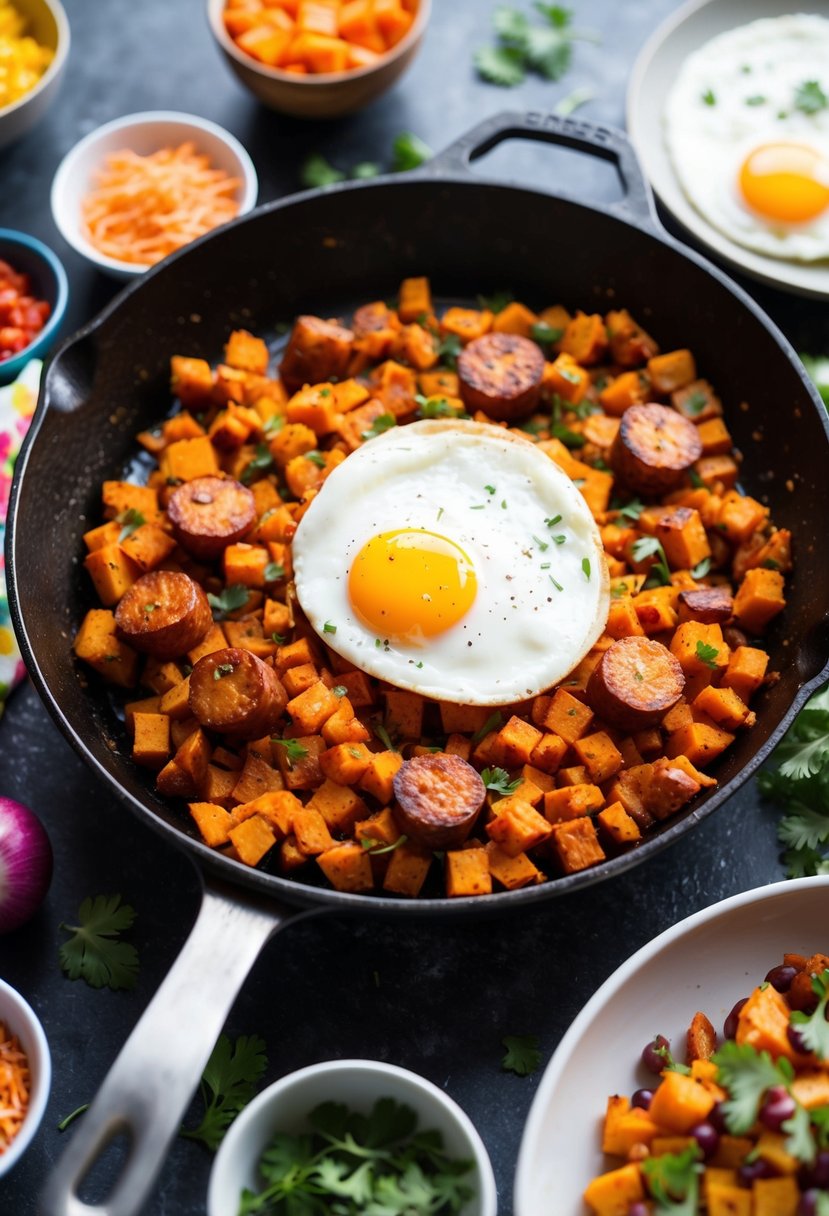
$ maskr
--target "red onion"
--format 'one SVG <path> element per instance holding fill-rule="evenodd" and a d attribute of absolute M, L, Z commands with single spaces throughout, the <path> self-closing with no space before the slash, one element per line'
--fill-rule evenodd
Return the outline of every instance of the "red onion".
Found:
<path fill-rule="evenodd" d="M 0 796 L 0 935 L 13 931 L 31 919 L 43 901 L 51 881 L 53 860 L 51 845 L 46 831 L 38 818 L 27 807 L 8 798 Z"/>

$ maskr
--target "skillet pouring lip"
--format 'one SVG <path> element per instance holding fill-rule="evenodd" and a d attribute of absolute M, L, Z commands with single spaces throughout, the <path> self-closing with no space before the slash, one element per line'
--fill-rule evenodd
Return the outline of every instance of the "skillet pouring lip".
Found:
<path fill-rule="evenodd" d="M 36 412 L 18 460 L 10 498 L 7 549 L 10 611 L 25 663 L 43 703 L 65 737 L 91 768 L 153 830 L 181 849 L 186 849 L 203 870 L 215 876 L 297 906 L 321 905 L 344 911 L 413 917 L 502 913 L 523 909 L 622 874 L 663 850 L 720 806 L 749 778 L 772 751 L 810 695 L 829 677 L 829 653 L 823 644 L 824 669 L 799 687 L 792 701 L 768 737 L 734 776 L 707 796 L 698 795 L 694 804 L 633 850 L 604 861 L 599 866 L 518 890 L 458 899 L 439 898 L 405 901 L 384 896 L 351 894 L 309 885 L 246 867 L 211 850 L 181 827 L 167 822 L 145 802 L 131 793 L 89 747 L 82 732 L 71 722 L 71 699 L 55 696 L 44 674 L 23 616 L 18 580 L 25 577 L 18 559 L 20 550 L 18 506 L 28 464 L 54 393 L 57 371 L 77 344 L 94 336 L 133 296 L 159 275 L 172 275 L 207 243 L 267 214 L 302 205 L 312 199 L 364 190 L 407 190 L 413 186 L 462 187 L 483 192 L 492 187 L 515 190 L 517 205 L 521 195 L 556 199 L 547 191 L 461 172 L 438 172 L 428 167 L 400 176 L 339 184 L 324 191 L 308 191 L 272 202 L 196 241 L 125 287 L 96 317 L 63 343 L 47 364 Z M 719 269 L 661 229 L 651 214 L 637 218 L 615 211 L 611 221 L 627 225 L 700 268 L 729 292 L 736 307 L 746 308 L 768 333 L 796 373 L 820 418 L 824 435 L 829 443 L 829 420 L 820 398 L 787 339 L 748 294 Z M 601 207 L 566 199 L 567 204 L 595 214 L 608 224 L 611 219 Z"/>

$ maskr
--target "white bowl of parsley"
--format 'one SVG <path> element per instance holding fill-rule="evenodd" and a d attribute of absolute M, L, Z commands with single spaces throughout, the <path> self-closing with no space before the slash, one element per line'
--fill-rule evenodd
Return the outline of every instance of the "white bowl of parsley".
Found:
<path fill-rule="evenodd" d="M 237 1118 L 221 1144 L 211 1175 L 208 1196 L 208 1216 L 284 1216 L 293 1212 L 324 1216 L 334 1210 L 352 1216 L 377 1210 L 429 1212 L 435 1216 L 497 1216 L 496 1184 L 487 1151 L 472 1123 L 456 1103 L 432 1083 L 410 1071 L 378 1061 L 342 1060 L 319 1063 L 290 1074 L 263 1091 Z"/>

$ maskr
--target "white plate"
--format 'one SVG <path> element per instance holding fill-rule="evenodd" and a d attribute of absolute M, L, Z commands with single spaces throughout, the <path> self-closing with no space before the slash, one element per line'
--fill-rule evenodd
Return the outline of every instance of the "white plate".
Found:
<path fill-rule="evenodd" d="M 829 264 L 803 263 L 772 258 L 747 250 L 724 235 L 697 212 L 681 189 L 669 157 L 663 134 L 663 117 L 666 99 L 682 63 L 693 52 L 716 35 L 753 20 L 796 12 L 807 12 L 829 17 L 828 0 L 752 0 L 693 0 L 681 7 L 653 33 L 640 52 L 629 80 L 627 96 L 627 124 L 630 137 L 656 195 L 673 216 L 718 258 L 761 282 L 795 293 L 818 298 L 829 298 Z"/>
<path fill-rule="evenodd" d="M 829 949 L 829 877 L 819 877 L 779 883 L 732 897 L 685 919 L 637 952 L 604 983 L 571 1026 L 548 1065 L 531 1108 L 520 1149 L 515 1186 L 515 1216 L 587 1216 L 581 1195 L 588 1182 L 605 1167 L 600 1148 L 600 1131 L 608 1094 L 628 1094 L 646 1084 L 646 1075 L 638 1064 L 641 1048 L 658 1033 L 666 1034 L 679 1055 L 684 1051 L 684 1034 L 695 1011 L 705 1011 L 719 1031 L 734 1002 L 747 995 L 787 951 L 812 954 Z M 615 926 L 609 920 L 606 931 L 612 935 Z"/>

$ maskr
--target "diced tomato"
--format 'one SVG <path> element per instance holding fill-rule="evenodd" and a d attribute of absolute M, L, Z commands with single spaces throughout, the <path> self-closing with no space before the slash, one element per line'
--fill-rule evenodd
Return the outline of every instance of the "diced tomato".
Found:
<path fill-rule="evenodd" d="M 7 359 L 25 349 L 43 328 L 51 312 L 51 308 L 47 301 L 38 299 L 33 295 L 29 276 L 18 272 L 5 261 L 0 260 L 0 361 Z"/>

